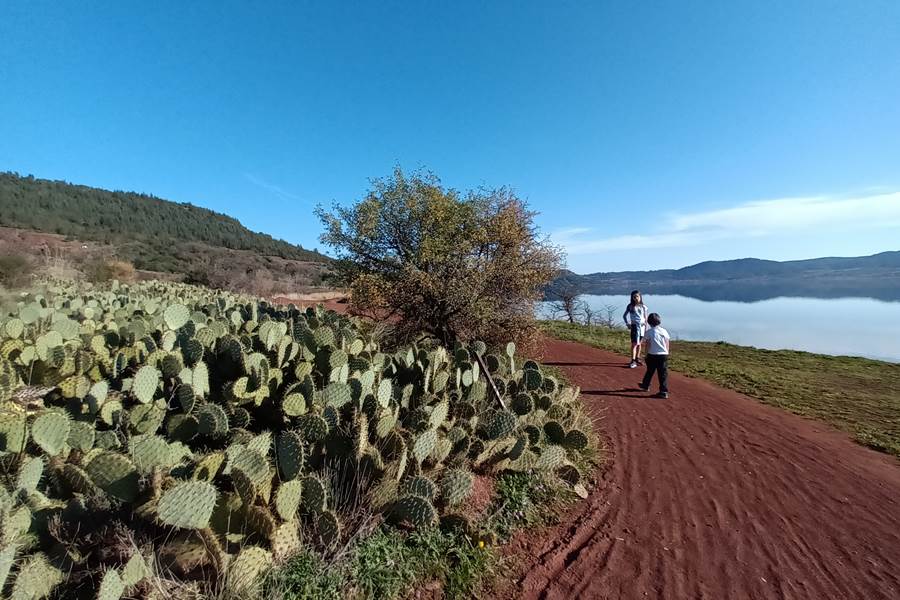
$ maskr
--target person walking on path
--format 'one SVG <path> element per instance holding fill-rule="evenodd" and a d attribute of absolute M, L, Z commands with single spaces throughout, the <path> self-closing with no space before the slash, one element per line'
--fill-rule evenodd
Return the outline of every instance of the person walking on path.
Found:
<path fill-rule="evenodd" d="M 630 301 L 623 316 L 626 327 L 630 328 L 632 357 L 629 367 L 634 368 L 642 364 L 641 359 L 641 344 L 647 319 L 648 311 L 642 300 L 642 296 L 639 290 L 635 290 L 631 292 Z"/>
<path fill-rule="evenodd" d="M 646 320 L 651 327 L 645 333 L 644 340 L 648 345 L 646 357 L 647 370 L 639 387 L 644 391 L 649 391 L 654 373 L 658 374 L 659 392 L 656 396 L 662 398 L 668 398 L 668 372 L 667 367 L 670 344 L 670 335 L 661 325 L 661 317 L 656 313 L 651 313 Z"/>

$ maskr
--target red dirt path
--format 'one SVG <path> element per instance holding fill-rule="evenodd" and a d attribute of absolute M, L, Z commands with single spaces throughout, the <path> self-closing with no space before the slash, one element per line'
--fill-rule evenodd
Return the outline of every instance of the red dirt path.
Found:
<path fill-rule="evenodd" d="M 512 542 L 511 552 L 525 557 L 517 580 L 503 593 L 507 598 L 688 599 L 756 599 L 867 600 L 900 598 L 900 466 L 894 459 L 859 446 L 828 426 L 781 411 L 699 380 L 670 374 L 671 400 L 658 400 L 633 390 L 643 371 L 622 368 L 622 357 L 574 343 L 548 340 L 544 349 L 545 363 L 558 365 L 582 390 L 583 398 L 607 439 L 610 460 L 596 489 L 558 527 L 525 533 Z"/>

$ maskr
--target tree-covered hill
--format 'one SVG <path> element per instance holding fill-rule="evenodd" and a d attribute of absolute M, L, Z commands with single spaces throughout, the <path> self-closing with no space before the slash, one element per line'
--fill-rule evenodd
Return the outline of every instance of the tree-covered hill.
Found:
<path fill-rule="evenodd" d="M 251 231 L 234 218 L 200 207 L 168 201 L 144 194 L 105 190 L 59 181 L 51 181 L 7 172 L 0 174 L 0 225 L 60 234 L 74 238 L 121 245 L 125 242 L 134 251 L 128 253 L 138 267 L 165 271 L 174 270 L 164 264 L 148 264 L 148 256 L 157 262 L 164 259 L 165 249 L 188 242 L 196 242 L 210 246 L 249 251 L 262 255 L 302 261 L 325 262 L 328 257 L 267 235 Z"/>

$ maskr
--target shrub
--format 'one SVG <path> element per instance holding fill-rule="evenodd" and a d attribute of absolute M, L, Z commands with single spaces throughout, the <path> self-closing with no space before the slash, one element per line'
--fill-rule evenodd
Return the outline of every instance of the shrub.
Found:
<path fill-rule="evenodd" d="M 335 206 L 332 212 L 316 209 L 326 229 L 320 239 L 337 251 L 336 272 L 351 289 L 353 306 L 364 313 L 396 318 L 400 335 L 408 339 L 424 331 L 446 344 L 480 338 L 490 343 L 511 339 L 521 341 L 533 328 L 534 305 L 561 265 L 561 251 L 542 238 L 533 222 L 534 213 L 509 189 L 471 191 L 464 194 L 442 187 L 438 179 L 430 173 L 416 173 L 408 177 L 398 167 L 391 178 L 375 181 L 366 197 L 350 207 Z"/>
<path fill-rule="evenodd" d="M 27 284 L 33 271 L 33 266 L 31 262 L 27 257 L 17 254 L 6 255 L 0 256 L 0 285 L 9 288 L 16 288 L 21 287 Z"/>
<path fill-rule="evenodd" d="M 97 260 L 84 265 L 85 276 L 91 281 L 96 282 L 104 282 L 115 280 L 125 282 L 129 282 L 135 280 L 135 268 L 133 264 L 129 262 L 120 260 Z"/>

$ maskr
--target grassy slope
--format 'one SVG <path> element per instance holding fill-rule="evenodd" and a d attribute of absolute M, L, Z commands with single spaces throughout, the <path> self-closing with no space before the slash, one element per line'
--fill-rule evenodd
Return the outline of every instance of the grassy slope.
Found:
<path fill-rule="evenodd" d="M 796 351 L 771 351 L 723 343 L 677 341 L 672 344 L 671 368 L 688 376 L 700 377 L 797 414 L 820 419 L 850 434 L 860 443 L 900 457 L 900 365 L 861 358 L 828 356 Z M 576 341 L 625 355 L 630 351 L 625 331 L 547 321 L 543 326 L 548 333 L 560 339 Z"/>

